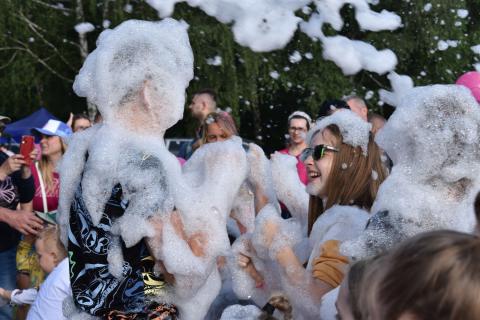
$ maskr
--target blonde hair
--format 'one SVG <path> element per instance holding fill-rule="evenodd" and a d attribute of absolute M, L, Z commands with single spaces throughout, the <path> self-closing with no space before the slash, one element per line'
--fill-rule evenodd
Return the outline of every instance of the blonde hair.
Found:
<path fill-rule="evenodd" d="M 236 127 L 235 123 L 233 119 L 229 113 L 222 111 L 220 112 L 213 112 L 207 115 L 203 124 L 204 126 L 202 141 L 202 145 L 203 144 L 207 143 L 208 131 L 208 125 L 215 123 L 219 126 L 222 131 L 226 134 L 227 138 L 229 138 L 234 135 L 238 135 L 238 131 Z"/>
<path fill-rule="evenodd" d="M 336 143 L 335 147 L 340 150 L 334 156 L 331 170 L 327 179 L 327 200 L 324 208 L 322 199 L 316 196 L 310 196 L 308 219 L 308 232 L 309 234 L 317 218 L 326 210 L 335 205 L 354 205 L 369 210 L 375 199 L 380 185 L 385 179 L 387 175 L 386 171 L 381 160 L 381 151 L 374 141 L 372 135 L 370 135 L 368 146 L 368 152 L 366 156 L 362 153 L 361 147 L 354 147 L 343 142 L 343 138 L 337 125 L 332 124 L 326 127 L 324 130 L 328 129 L 336 139 Z M 320 131 L 315 134 L 322 134 Z"/>
<path fill-rule="evenodd" d="M 57 225 L 49 225 L 40 231 L 38 235 L 37 240 L 43 240 L 45 248 L 54 248 L 59 260 L 61 260 L 67 256 L 67 251 L 63 245 L 60 240 L 60 233 L 59 229 Z"/>
<path fill-rule="evenodd" d="M 42 155 L 39 161 L 39 169 L 41 172 L 45 186 L 47 192 L 53 192 L 54 190 L 54 177 L 53 175 L 54 171 L 54 167 L 47 156 Z M 61 151 L 62 155 L 65 153 L 67 146 L 61 137 L 57 136 L 60 140 L 61 146 Z"/>
<path fill-rule="evenodd" d="M 424 233 L 409 239 L 379 259 L 373 268 L 369 267 L 362 281 L 362 287 L 359 305 L 363 319 L 398 319 L 401 315 L 409 314 L 419 319 L 456 319 L 469 320 L 480 319 L 480 247 L 480 240 L 477 236 L 448 230 Z"/>

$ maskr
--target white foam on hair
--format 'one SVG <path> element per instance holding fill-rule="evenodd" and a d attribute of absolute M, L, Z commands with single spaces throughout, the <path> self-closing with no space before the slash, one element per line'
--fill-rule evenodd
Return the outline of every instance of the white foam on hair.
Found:
<path fill-rule="evenodd" d="M 343 139 L 343 143 L 350 145 L 353 147 L 360 147 L 365 155 L 367 155 L 370 132 L 372 125 L 362 119 L 356 114 L 350 110 L 339 110 L 317 122 L 313 128 L 308 132 L 307 141 L 311 141 L 314 135 L 318 132 L 322 132 L 328 125 L 336 125 L 340 131 Z"/>

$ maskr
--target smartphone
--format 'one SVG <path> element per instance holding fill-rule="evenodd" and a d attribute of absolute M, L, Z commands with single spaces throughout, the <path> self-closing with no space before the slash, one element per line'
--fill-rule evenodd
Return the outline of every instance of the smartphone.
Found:
<path fill-rule="evenodd" d="M 20 154 L 23 155 L 26 164 L 30 166 L 32 161 L 30 158 L 30 154 L 33 150 L 34 146 L 34 136 L 29 135 L 25 135 L 21 137 L 23 138 L 22 139 L 20 147 Z"/>

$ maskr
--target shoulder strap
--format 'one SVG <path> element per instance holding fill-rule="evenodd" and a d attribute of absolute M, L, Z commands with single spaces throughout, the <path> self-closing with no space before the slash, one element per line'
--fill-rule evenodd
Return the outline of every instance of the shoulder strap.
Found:
<path fill-rule="evenodd" d="M 35 166 L 39 180 L 42 198 L 43 205 L 43 209 L 44 213 L 47 213 L 48 211 L 47 200 L 45 187 L 43 177 L 37 161 L 35 161 Z"/>

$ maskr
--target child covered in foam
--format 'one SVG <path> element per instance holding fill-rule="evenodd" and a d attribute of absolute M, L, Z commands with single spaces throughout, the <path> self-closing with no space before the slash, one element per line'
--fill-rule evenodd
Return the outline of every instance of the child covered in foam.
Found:
<path fill-rule="evenodd" d="M 9 300 L 13 304 L 19 305 L 30 304 L 32 305 L 27 316 L 28 320 L 43 320 L 66 318 L 62 317 L 62 305 L 64 300 L 71 295 L 69 272 L 69 267 L 66 250 L 59 238 L 59 229 L 55 226 L 49 226 L 42 230 L 39 234 L 35 244 L 36 250 L 38 254 L 40 267 L 48 276 L 39 289 L 33 288 L 22 290 L 17 289 L 10 291 L 0 288 L 0 297 Z"/>

